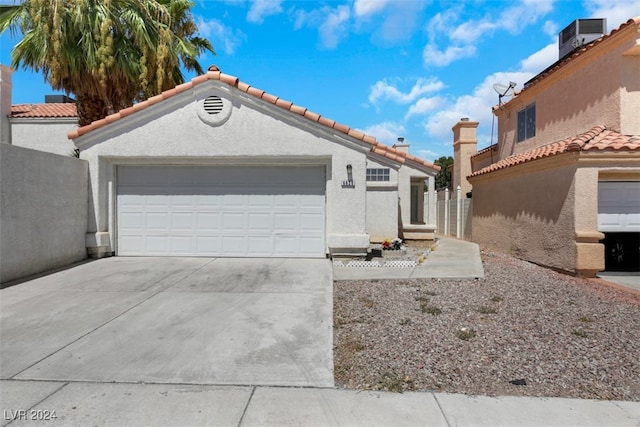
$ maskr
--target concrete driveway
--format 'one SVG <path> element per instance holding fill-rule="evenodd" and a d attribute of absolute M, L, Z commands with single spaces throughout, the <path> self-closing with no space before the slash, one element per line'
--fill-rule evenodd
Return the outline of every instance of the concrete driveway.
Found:
<path fill-rule="evenodd" d="M 90 262 L 0 291 L 0 375 L 1 379 L 198 384 L 267 385 L 333 387 L 332 336 L 332 272 L 329 260 L 288 259 L 158 258 L 126 258 L 116 257 Z"/>

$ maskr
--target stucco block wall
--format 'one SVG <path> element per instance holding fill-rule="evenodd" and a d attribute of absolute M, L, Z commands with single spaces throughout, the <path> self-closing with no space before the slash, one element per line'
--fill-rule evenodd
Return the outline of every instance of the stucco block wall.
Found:
<path fill-rule="evenodd" d="M 66 156 L 73 156 L 76 147 L 72 141 L 67 138 L 68 133 L 77 127 L 76 121 L 72 120 L 67 123 L 56 123 L 37 121 L 32 119 L 18 122 L 13 121 L 11 131 L 12 135 L 11 140 L 13 145 L 19 146 Z M 62 120 L 58 119 L 58 122 Z"/>
<path fill-rule="evenodd" d="M 86 258 L 85 237 L 87 226 L 87 195 L 88 165 L 86 161 L 33 150 L 6 144 L 0 144 L 0 282 L 8 281 L 69 264 Z"/>
<path fill-rule="evenodd" d="M 576 168 L 575 163 L 537 170 L 530 165 L 494 173 L 489 176 L 472 178 L 473 190 L 473 238 L 475 242 L 509 253 L 519 258 L 566 271 L 573 272 L 576 265 L 575 225 L 574 208 L 576 195 L 574 179 Z"/>

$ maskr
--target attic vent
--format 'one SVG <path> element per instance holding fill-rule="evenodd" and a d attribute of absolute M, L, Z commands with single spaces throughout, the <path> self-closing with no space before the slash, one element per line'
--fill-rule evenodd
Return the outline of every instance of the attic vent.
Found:
<path fill-rule="evenodd" d="M 214 115 L 218 114 L 222 111 L 224 106 L 221 98 L 217 96 L 208 96 L 204 101 L 204 109 L 208 115 Z"/>

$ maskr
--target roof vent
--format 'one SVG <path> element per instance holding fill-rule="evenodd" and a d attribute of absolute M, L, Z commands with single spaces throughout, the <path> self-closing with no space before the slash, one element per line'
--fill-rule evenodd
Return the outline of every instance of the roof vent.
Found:
<path fill-rule="evenodd" d="M 204 101 L 204 109 L 208 115 L 213 115 L 218 114 L 222 111 L 224 107 L 223 102 L 221 98 L 217 96 L 208 96 Z"/>
<path fill-rule="evenodd" d="M 559 58 L 563 59 L 577 49 L 584 45 L 588 44 L 606 34 L 606 19 L 577 19 L 559 33 Z"/>

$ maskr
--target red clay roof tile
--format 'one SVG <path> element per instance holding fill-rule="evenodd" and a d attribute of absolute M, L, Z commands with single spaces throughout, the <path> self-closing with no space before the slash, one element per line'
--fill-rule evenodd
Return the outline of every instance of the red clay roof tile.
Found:
<path fill-rule="evenodd" d="M 468 177 L 475 177 L 521 164 L 569 152 L 588 152 L 597 151 L 606 152 L 635 151 L 640 152 L 640 135 L 623 135 L 608 129 L 604 126 L 600 125 L 594 127 L 588 131 L 578 135 L 562 140 L 522 153 L 510 156 L 473 173 Z"/>
<path fill-rule="evenodd" d="M 76 107 L 74 103 L 43 103 L 41 104 L 22 104 L 12 105 L 10 116 L 12 118 L 78 118 Z"/>
<path fill-rule="evenodd" d="M 375 137 L 356 130 L 297 105 L 261 90 L 241 81 L 237 77 L 221 73 L 217 67 L 211 66 L 206 74 L 197 77 L 186 83 L 182 84 L 175 88 L 136 104 L 111 115 L 107 118 L 79 128 L 67 134 L 70 139 L 75 139 L 107 124 L 118 120 L 146 108 L 174 95 L 188 90 L 208 80 L 217 80 L 234 87 L 250 95 L 304 117 L 309 120 L 330 128 L 371 145 L 371 151 L 401 163 L 405 162 L 406 153 L 402 152 L 378 142 Z M 418 166 L 431 168 L 436 171 L 440 170 L 440 167 L 411 155 L 410 161 Z"/>

